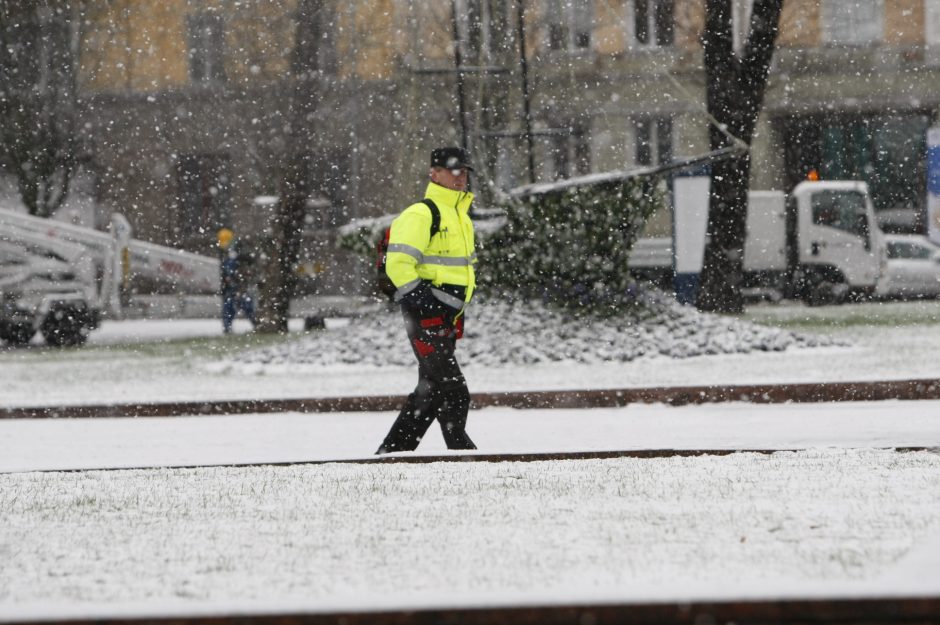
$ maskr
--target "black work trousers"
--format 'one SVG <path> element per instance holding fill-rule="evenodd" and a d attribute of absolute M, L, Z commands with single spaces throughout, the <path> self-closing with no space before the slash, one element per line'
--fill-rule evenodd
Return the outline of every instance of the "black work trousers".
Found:
<path fill-rule="evenodd" d="M 378 454 L 400 451 L 414 451 L 433 421 L 437 419 L 441 428 L 444 440 L 449 449 L 469 450 L 477 449 L 465 430 L 470 400 L 468 388 L 455 356 L 457 333 L 454 323 L 454 312 L 446 311 L 423 315 L 403 305 L 402 311 L 409 340 L 418 362 L 419 381 L 415 389 L 408 397 L 397 418 L 378 450 Z"/>

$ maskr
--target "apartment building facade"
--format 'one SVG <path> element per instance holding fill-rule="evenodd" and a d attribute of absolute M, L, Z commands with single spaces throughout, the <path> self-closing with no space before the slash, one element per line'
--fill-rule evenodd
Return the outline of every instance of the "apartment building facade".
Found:
<path fill-rule="evenodd" d="M 309 120 L 317 140 L 310 148 L 310 238 L 324 243 L 337 226 L 356 218 L 397 211 L 421 191 L 430 147 L 466 140 L 479 161 L 476 189 L 488 198 L 491 188 L 655 164 L 708 151 L 708 128 L 700 38 L 705 0 L 525 0 L 524 25 L 534 170 L 529 173 L 519 39 L 519 7 L 515 0 L 330 0 L 322 2 L 317 110 Z M 85 133 L 101 205 L 125 212 L 141 237 L 206 252 L 220 224 L 259 234 L 268 226 L 292 136 L 293 52 L 299 0 L 112 0 L 87 11 L 82 35 L 81 82 Z M 940 0 L 785 0 L 778 49 L 753 150 L 752 187 L 788 189 L 814 170 L 827 177 L 868 179 L 879 209 L 901 227 L 923 229 L 926 130 L 939 122 L 940 100 Z M 750 10 L 748 0 L 735 0 L 736 36 L 741 41 Z M 652 220 L 649 231 L 668 230 L 668 214 Z M 458 54 L 463 72 L 453 72 Z"/>

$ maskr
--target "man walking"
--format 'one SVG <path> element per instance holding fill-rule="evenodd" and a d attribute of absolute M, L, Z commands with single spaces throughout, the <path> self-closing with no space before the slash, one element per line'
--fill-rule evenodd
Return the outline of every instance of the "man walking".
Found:
<path fill-rule="evenodd" d="M 473 224 L 468 214 L 474 195 L 467 190 L 471 168 L 467 152 L 461 148 L 447 147 L 432 150 L 430 162 L 430 180 L 423 200 L 406 208 L 392 223 L 387 250 L 386 273 L 396 288 L 395 301 L 400 303 L 407 334 L 418 363 L 419 380 L 376 454 L 414 450 L 434 419 L 438 420 L 448 449 L 468 450 L 477 448 L 465 431 L 470 399 L 465 379 L 455 358 L 456 340 L 462 336 L 464 311 L 472 296 L 475 285 L 474 264 L 475 260 Z"/>

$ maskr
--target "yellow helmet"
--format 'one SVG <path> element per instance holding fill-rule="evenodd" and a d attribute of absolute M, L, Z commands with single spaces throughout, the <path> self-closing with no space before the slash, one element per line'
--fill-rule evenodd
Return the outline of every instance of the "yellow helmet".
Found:
<path fill-rule="evenodd" d="M 233 231 L 227 228 L 223 228 L 218 231 L 217 236 L 219 246 L 224 249 L 228 247 L 232 240 L 234 236 Z"/>

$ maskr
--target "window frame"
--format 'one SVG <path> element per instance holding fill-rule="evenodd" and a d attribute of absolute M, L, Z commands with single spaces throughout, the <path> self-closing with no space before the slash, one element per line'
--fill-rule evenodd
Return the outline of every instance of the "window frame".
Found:
<path fill-rule="evenodd" d="M 885 39 L 885 0 L 856 0 L 850 5 L 844 0 L 823 0 L 820 7 L 821 36 L 823 45 L 835 47 L 866 47 L 880 45 Z M 868 3 L 865 7 L 861 3 Z M 874 13 L 868 15 L 869 10 Z"/>
<path fill-rule="evenodd" d="M 188 73 L 191 84 L 217 84 L 226 82 L 225 61 L 225 22 L 222 15 L 214 11 L 201 11 L 187 16 L 186 22 L 187 40 Z"/>
<path fill-rule="evenodd" d="M 587 54 L 593 51 L 595 41 L 594 37 L 595 19 L 593 4 L 590 0 L 578 0 L 578 2 L 566 2 L 562 0 L 546 0 L 545 47 L 550 53 L 561 54 Z"/>
<path fill-rule="evenodd" d="M 667 49 L 675 46 L 675 0 L 631 0 L 627 5 L 627 22 L 629 47 L 635 49 Z M 638 25 L 642 17 L 639 8 L 642 4 L 642 12 L 645 16 L 645 25 L 646 41 L 640 40 Z M 668 29 L 666 22 L 660 22 L 668 18 Z M 663 13 L 667 8 L 669 13 Z"/>
<path fill-rule="evenodd" d="M 675 122 L 671 116 L 642 115 L 633 118 L 633 156 L 635 166 L 650 167 L 667 163 L 672 161 L 675 151 Z"/>
<path fill-rule="evenodd" d="M 181 241 L 187 243 L 201 240 L 229 223 L 231 208 L 230 202 L 232 182 L 231 175 L 231 158 L 225 153 L 195 153 L 180 154 L 176 163 L 177 195 L 177 232 Z"/>

